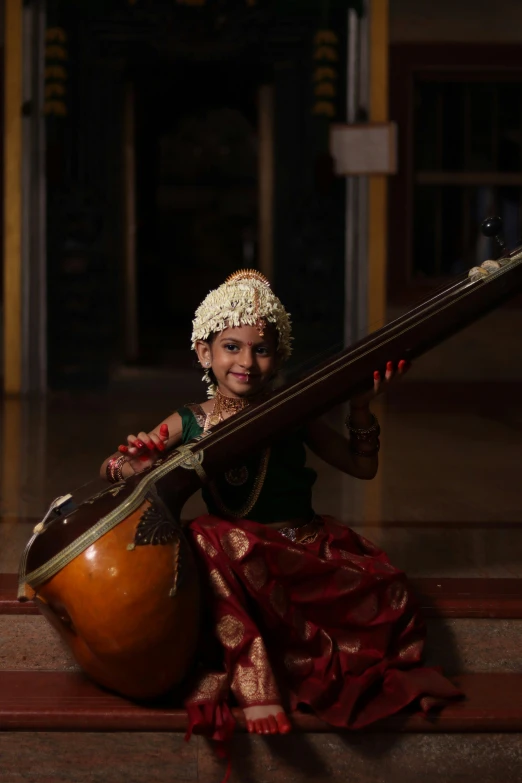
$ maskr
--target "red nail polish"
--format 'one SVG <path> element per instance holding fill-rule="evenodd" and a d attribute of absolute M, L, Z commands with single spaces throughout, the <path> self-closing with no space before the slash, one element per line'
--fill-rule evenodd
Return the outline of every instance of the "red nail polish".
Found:
<path fill-rule="evenodd" d="M 278 733 L 278 726 L 274 716 L 270 715 L 267 720 L 271 735 L 272 734 Z"/>
<path fill-rule="evenodd" d="M 128 446 L 124 445 L 120 445 L 119 447 L 118 445 L 118 451 L 120 451 L 122 453 L 128 453 L 129 449 Z"/>
<path fill-rule="evenodd" d="M 285 713 L 281 712 L 276 715 L 276 719 L 278 726 L 279 732 L 284 734 L 285 733 L 289 733 L 291 730 L 291 725 Z"/>
<path fill-rule="evenodd" d="M 380 380 L 380 375 L 379 371 L 375 371 L 374 374 L 374 380 Z"/>
<path fill-rule="evenodd" d="M 150 458 L 149 455 L 145 454 L 141 454 L 143 455 L 138 455 L 138 459 L 143 462 L 148 462 Z"/>
<path fill-rule="evenodd" d="M 407 364 L 406 360 L 400 360 L 398 365 L 399 369 L 403 369 L 406 365 Z"/>
<path fill-rule="evenodd" d="M 165 447 L 161 441 L 160 441 L 156 444 L 156 448 L 160 451 L 162 452 L 165 451 Z"/>
<path fill-rule="evenodd" d="M 392 371 L 393 369 L 393 362 L 389 361 L 386 366 L 387 367 L 387 371 Z"/>
<path fill-rule="evenodd" d="M 135 440 L 134 443 L 135 447 L 140 448 L 138 449 L 143 449 L 145 446 L 143 442 L 139 440 Z"/>
<path fill-rule="evenodd" d="M 168 437 L 169 432 L 167 424 L 162 424 L 160 427 L 160 435 Z"/>
<path fill-rule="evenodd" d="M 151 441 L 150 441 L 146 443 L 146 446 L 151 452 L 155 450 L 155 444 Z"/>

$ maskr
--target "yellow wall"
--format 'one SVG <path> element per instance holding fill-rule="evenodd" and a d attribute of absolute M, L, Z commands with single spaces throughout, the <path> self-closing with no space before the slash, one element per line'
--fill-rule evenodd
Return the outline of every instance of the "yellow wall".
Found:
<path fill-rule="evenodd" d="M 5 0 L 5 78 L 4 117 L 4 269 L 4 389 L 7 394 L 18 394 L 21 390 L 21 352 L 22 348 L 21 299 L 21 207 L 22 123 L 21 111 L 22 103 L 22 0 Z"/>

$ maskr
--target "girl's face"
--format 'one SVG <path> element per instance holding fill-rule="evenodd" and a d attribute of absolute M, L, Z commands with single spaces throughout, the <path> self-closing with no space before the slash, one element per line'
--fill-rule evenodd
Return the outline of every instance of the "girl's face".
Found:
<path fill-rule="evenodd" d="M 199 341 L 196 347 L 199 359 L 204 368 L 209 360 L 220 391 L 227 396 L 234 397 L 250 396 L 260 392 L 276 372 L 278 365 L 276 331 L 273 326 L 267 325 L 262 338 L 257 328 L 253 326 L 227 327 L 223 332 L 216 334 L 210 342 Z"/>

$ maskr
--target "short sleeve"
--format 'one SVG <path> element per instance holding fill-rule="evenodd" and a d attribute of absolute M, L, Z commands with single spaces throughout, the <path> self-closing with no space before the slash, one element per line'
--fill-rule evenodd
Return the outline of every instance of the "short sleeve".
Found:
<path fill-rule="evenodd" d="M 199 413 L 194 411 L 194 408 L 198 408 L 203 416 L 205 416 L 199 406 L 185 405 L 176 411 L 180 416 L 182 420 L 182 442 L 185 443 L 200 435 L 203 429 L 201 418 L 203 417 Z"/>

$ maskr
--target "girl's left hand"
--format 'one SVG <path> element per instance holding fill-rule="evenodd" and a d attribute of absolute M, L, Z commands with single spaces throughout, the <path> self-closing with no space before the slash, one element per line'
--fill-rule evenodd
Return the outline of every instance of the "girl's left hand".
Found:
<path fill-rule="evenodd" d="M 397 371 L 394 370 L 394 366 L 392 361 L 387 362 L 384 381 L 379 371 L 374 371 L 374 384 L 373 389 L 365 394 L 351 398 L 350 403 L 353 408 L 360 408 L 368 406 L 371 401 L 378 395 L 388 390 L 389 386 L 394 380 L 403 376 L 410 368 L 411 364 L 405 360 L 398 361 Z"/>

